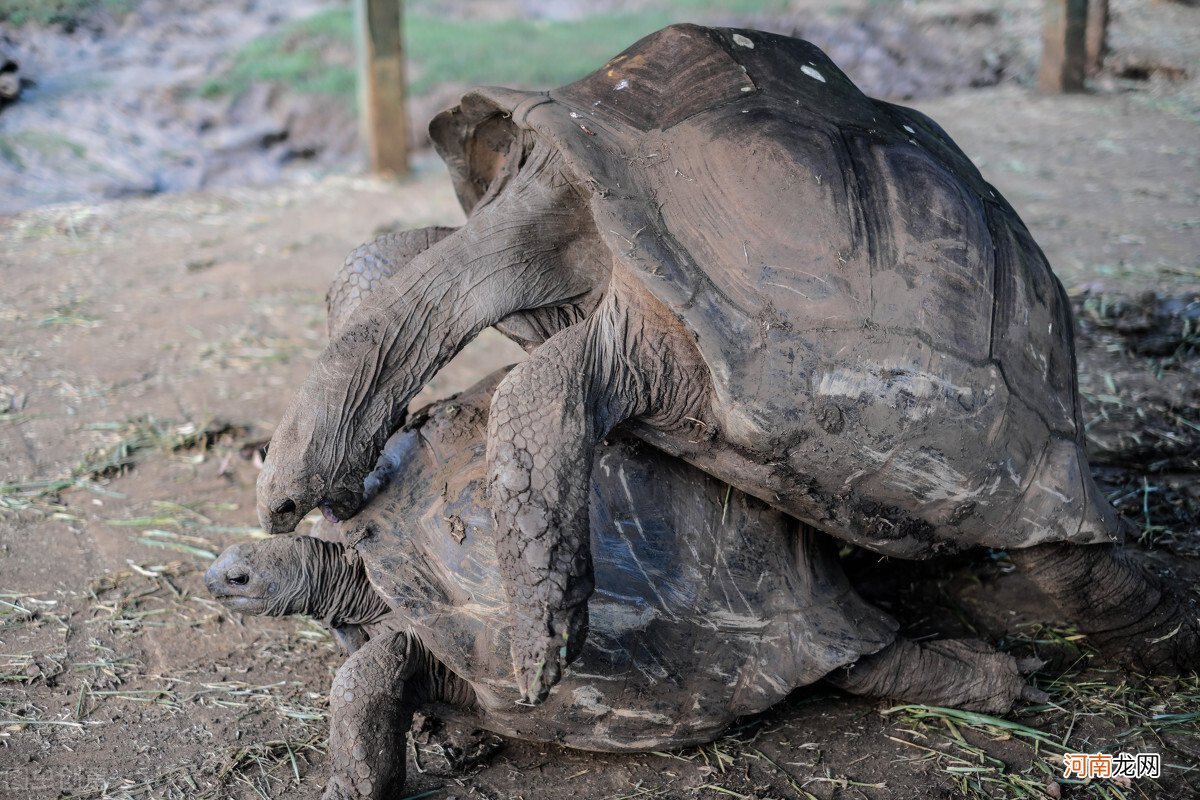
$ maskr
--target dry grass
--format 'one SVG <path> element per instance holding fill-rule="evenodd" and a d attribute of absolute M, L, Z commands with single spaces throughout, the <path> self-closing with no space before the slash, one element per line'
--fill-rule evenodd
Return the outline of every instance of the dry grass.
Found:
<path fill-rule="evenodd" d="M 129 568 L 97 577 L 82 591 L 60 601 L 13 594 L 0 595 L 0 631 L 20 631 L 40 647 L 34 651 L 0 656 L 0 745 L 18 735 L 50 736 L 51 729 L 68 730 L 85 737 L 97 736 L 100 728 L 122 725 L 130 707 L 153 707 L 153 714 L 186 720 L 207 710 L 214 714 L 276 721 L 274 727 L 287 733 L 287 737 L 223 745 L 203 757 L 164 768 L 150 777 L 103 781 L 59 794 L 63 799 L 173 798 L 224 799 L 244 790 L 251 797 L 277 797 L 284 789 L 298 785 L 314 757 L 324 753 L 328 711 L 323 687 L 311 687 L 295 680 L 256 681 L 218 675 L 206 667 L 194 676 L 181 672 L 157 676 L 148 673 L 145 661 L 137 655 L 147 629 L 213 627 L 224 609 L 207 597 L 190 593 L 200 567 L 192 561 L 143 564 L 129 561 Z M 68 712 L 55 714 L 45 705 L 43 686 L 69 691 L 71 700 Z M 313 623 L 296 620 L 294 642 L 329 638 Z M 196 518 L 159 517 L 156 524 L 205 524 Z M 146 519 L 114 520 L 139 525 Z"/>
<path fill-rule="evenodd" d="M 1062 754 L 1069 752 L 1161 752 L 1164 770 L 1179 775 L 1199 772 L 1195 759 L 1200 745 L 1200 675 L 1177 678 L 1143 676 L 1087 667 L 1094 655 L 1083 636 L 1071 628 L 1029 626 L 1027 634 L 1008 637 L 1009 649 L 1027 653 L 1046 646 L 1069 649 L 1079 654 L 1069 668 L 1057 674 L 1040 674 L 1035 684 L 1049 695 L 1047 703 L 1018 709 L 1013 714 L 1019 721 L 959 710 L 919 705 L 899 705 L 880 712 L 895 721 L 889 739 L 915 751 L 912 760 L 928 760 L 951 779 L 965 798 L 1043 798 L 1068 787 L 1075 789 L 1070 796 L 1106 800 L 1166 796 L 1169 792 L 1160 781 L 1142 778 L 1133 786 L 1107 780 L 1084 781 L 1062 777 Z"/>
<path fill-rule="evenodd" d="M 162 422 L 151 417 L 141 417 L 120 423 L 99 423 L 85 426 L 84 430 L 106 432 L 115 437 L 112 442 L 85 453 L 67 474 L 43 479 L 0 483 L 0 510 L 18 511 L 33 510 L 59 520 L 76 521 L 80 518 L 63 510 L 56 501 L 59 493 L 72 489 L 84 489 L 101 495 L 121 496 L 104 488 L 103 483 L 132 469 L 139 459 L 154 451 L 173 453 L 210 449 L 219 441 L 241 436 L 247 432 L 247 426 L 216 420 L 201 423 L 189 422 L 178 424 Z M 10 415 L 0 415 L 2 420 Z"/>

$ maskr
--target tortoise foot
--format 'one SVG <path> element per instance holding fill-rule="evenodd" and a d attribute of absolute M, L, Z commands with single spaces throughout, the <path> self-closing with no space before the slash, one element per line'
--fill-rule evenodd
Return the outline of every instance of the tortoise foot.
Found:
<path fill-rule="evenodd" d="M 1021 664 L 1011 656 L 998 652 L 982 642 L 974 640 L 939 640 L 917 643 L 899 637 L 893 644 L 874 654 L 861 658 L 847 669 L 838 670 L 825 677 L 830 683 L 852 694 L 874 697 L 887 697 L 905 702 L 957 708 L 992 714 L 1005 714 L 1020 700 L 1039 702 L 1045 700 L 1045 695 L 1028 684 L 1022 675 Z"/>
<path fill-rule="evenodd" d="M 1200 671 L 1200 606 L 1197 601 L 1173 589 L 1139 563 L 1134 553 L 1111 546 L 1076 546 L 1053 544 L 1011 551 L 1010 556 L 1088 637 L 1106 659 L 1143 673 L 1178 674 Z"/>
<path fill-rule="evenodd" d="M 1158 601 L 1150 612 L 1136 621 L 1108 629 L 1101 618 L 1084 627 L 1089 638 L 1106 659 L 1114 661 L 1129 669 L 1148 674 L 1176 675 L 1200 672 L 1200 606 L 1163 587 Z"/>
<path fill-rule="evenodd" d="M 566 664 L 574 657 L 579 641 L 572 642 L 572 636 L 580 640 L 586 631 L 587 610 L 585 605 L 549 614 L 549 620 L 539 616 L 532 618 L 517 611 L 519 621 L 513 627 L 511 645 L 517 681 L 523 704 L 534 705 L 543 702 L 548 696 L 552 687 L 558 683 Z"/>

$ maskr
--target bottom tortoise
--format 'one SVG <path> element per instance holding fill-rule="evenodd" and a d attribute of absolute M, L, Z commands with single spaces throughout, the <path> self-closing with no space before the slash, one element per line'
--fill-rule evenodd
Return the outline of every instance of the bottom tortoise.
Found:
<path fill-rule="evenodd" d="M 843 574 L 830 538 L 633 437 L 613 436 L 598 449 L 592 471 L 590 517 L 597 583 L 587 640 L 571 670 L 541 706 L 523 705 L 511 664 L 507 602 L 495 556 L 491 510 L 485 497 L 487 411 L 502 370 L 464 393 L 418 414 L 388 445 L 367 485 L 371 500 L 354 520 L 324 527 L 324 537 L 293 536 L 237 545 L 223 553 L 205 575 L 210 591 L 232 610 L 258 614 L 308 613 L 327 622 L 353 654 L 338 671 L 331 693 L 331 776 L 325 798 L 389 798 L 404 784 L 404 737 L 415 711 L 423 708 L 507 735 L 602 751 L 646 751 L 710 741 L 741 715 L 764 710 L 796 688 L 824 678 L 852 692 L 1002 713 L 1029 690 L 1012 658 L 970 641 L 912 643 L 895 636 L 896 622 L 858 596 Z"/>

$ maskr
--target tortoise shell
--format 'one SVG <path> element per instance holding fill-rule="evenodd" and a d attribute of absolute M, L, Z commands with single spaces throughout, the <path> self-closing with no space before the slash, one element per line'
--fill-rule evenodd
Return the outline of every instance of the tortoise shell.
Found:
<path fill-rule="evenodd" d="M 522 707 L 510 659 L 508 607 L 495 557 L 491 511 L 486 499 L 486 420 L 489 400 L 504 371 L 416 416 L 389 443 L 368 485 L 371 498 L 357 517 L 339 525 L 344 539 L 362 556 L 372 583 L 439 662 L 474 686 L 479 707 L 478 723 L 505 734 L 596 750 L 643 750 L 709 741 L 738 716 L 766 709 L 792 691 L 891 643 L 896 622 L 862 600 L 847 583 L 829 538 L 632 437 L 618 435 L 598 449 L 591 484 L 591 531 L 597 589 L 589 605 L 590 629 L 583 651 L 544 704 Z"/>
<path fill-rule="evenodd" d="M 507 149 L 531 135 L 552 143 L 573 175 L 591 188 L 590 207 L 596 229 L 612 252 L 613 270 L 667 308 L 690 333 L 711 374 L 715 411 L 725 440 L 779 479 L 750 477 L 736 485 L 830 533 L 885 554 L 914 558 L 968 546 L 1017 547 L 1052 541 L 1111 542 L 1121 531 L 1113 512 L 1091 480 L 1083 454 L 1068 298 L 1019 216 L 938 125 L 920 112 L 866 97 L 816 46 L 801 40 L 755 31 L 675 25 L 646 37 L 584 79 L 547 93 L 480 88 L 432 121 L 430 131 L 467 212 L 496 193 Z M 719 464 L 702 451 L 648 435 L 649 441 L 706 469 Z"/>

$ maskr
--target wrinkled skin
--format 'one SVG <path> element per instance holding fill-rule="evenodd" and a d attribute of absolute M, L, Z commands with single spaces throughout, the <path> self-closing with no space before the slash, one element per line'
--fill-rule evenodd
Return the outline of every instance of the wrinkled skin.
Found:
<path fill-rule="evenodd" d="M 936 125 L 915 112 L 863 98 L 820 52 L 808 47 L 824 90 L 865 121 L 858 139 L 875 148 L 869 158 L 853 155 L 847 135 L 794 174 L 772 161 L 748 186 L 785 177 L 790 197 L 809 198 L 808 219 L 775 200 L 755 198 L 752 213 L 705 204 L 740 185 L 715 180 L 716 168 L 757 169 L 748 149 L 775 147 L 777 139 L 753 139 L 790 109 L 753 106 L 761 86 L 815 88 L 811 73 L 755 74 L 745 93 L 746 110 L 766 120 L 743 140 L 720 140 L 742 116 L 733 112 L 704 129 L 695 114 L 648 125 L 646 148 L 588 161 L 614 133 L 561 123 L 580 143 L 568 154 L 539 132 L 566 119 L 565 111 L 537 97 L 513 101 L 512 121 L 498 113 L 474 139 L 496 147 L 466 147 L 469 183 L 457 186 L 472 206 L 467 224 L 419 253 L 381 241 L 359 250 L 350 263 L 387 262 L 387 277 L 351 311 L 284 414 L 259 483 L 259 516 L 267 531 L 288 532 L 314 506 L 341 520 L 361 506 L 364 479 L 415 393 L 480 330 L 493 324 L 536 350 L 496 389 L 488 440 L 497 554 L 512 608 L 514 668 L 528 702 L 541 702 L 583 645 L 593 570 L 588 543 L 586 486 L 596 443 L 623 422 L 647 441 L 830 534 L 892 556 L 917 557 L 973 544 L 1029 549 L 1021 561 L 1079 623 L 1107 633 L 1100 641 L 1120 659 L 1171 642 L 1154 664 L 1163 671 L 1195 670 L 1200 659 L 1200 622 L 1194 609 L 1135 567 L 1098 592 L 1064 598 L 1058 586 L 1079 587 L 1109 569 L 1121 525 L 1088 476 L 1078 423 L 1066 295 L 1020 221 Z M 759 44 L 738 54 L 725 33 L 678 25 L 648 39 L 678 48 L 716 41 L 693 66 L 701 70 L 800 46 L 748 30 Z M 850 245 L 838 250 L 840 210 L 824 222 L 823 193 L 847 163 L 858 169 L 844 203 L 896 203 L 883 214 L 891 228 L 853 231 Z M 847 327 L 822 326 L 860 277 L 892 276 L 878 313 L 893 322 L 864 318 Z M 969 386 L 923 376 L 898 390 L 892 380 L 947 356 L 936 348 L 961 333 L 960 350 L 981 342 L 983 356 L 961 360 Z M 760 280 L 757 325 L 729 323 L 735 295 Z M 653 135 L 678 121 L 695 133 L 666 160 Z M 993 278 L 994 298 L 972 286 L 991 251 L 1008 272 Z M 880 164 L 894 169 L 878 196 L 848 194 Z M 814 385 L 839 388 L 853 402 L 800 404 Z M 728 78 L 699 76 L 695 96 L 750 78 L 734 69 Z M 622 182 L 632 163 L 662 183 L 647 188 Z M 680 243 L 685 235 L 712 263 L 692 264 Z M 1078 558 L 1065 558 L 1055 542 L 1091 543 Z M 442 120 L 470 117 L 480 94 Z M 889 443 L 886 455 L 859 444 L 870 437 Z M 772 259 L 759 269 L 750 255 L 774 247 Z M 915 278 L 905 271 L 911 262 L 936 265 Z M 1024 459 L 1020 480 L 1005 477 L 1014 459 Z M 1010 405 L 988 409 L 1001 384 Z M 945 256 L 961 248 L 971 256 L 959 263 Z M 803 363 L 809 345 L 826 353 Z"/>
<path fill-rule="evenodd" d="M 258 483 L 259 519 L 269 532 L 290 532 L 310 509 L 320 507 L 336 520 L 351 518 L 362 504 L 363 482 L 388 437 L 403 423 L 408 401 L 478 332 L 519 311 L 546 307 L 591 309 L 603 275 L 602 251 L 587 230 L 581 196 L 548 146 L 529 143 L 529 151 L 515 145 L 496 184 L 507 186 L 473 214 L 470 223 L 412 258 L 404 244 L 399 249 L 384 240 L 360 249 L 349 260 L 356 264 L 374 258 L 403 265 L 379 290 L 368 293 L 348 317 L 280 421 Z M 369 366 L 362 363 L 364 346 L 372 353 Z"/>

